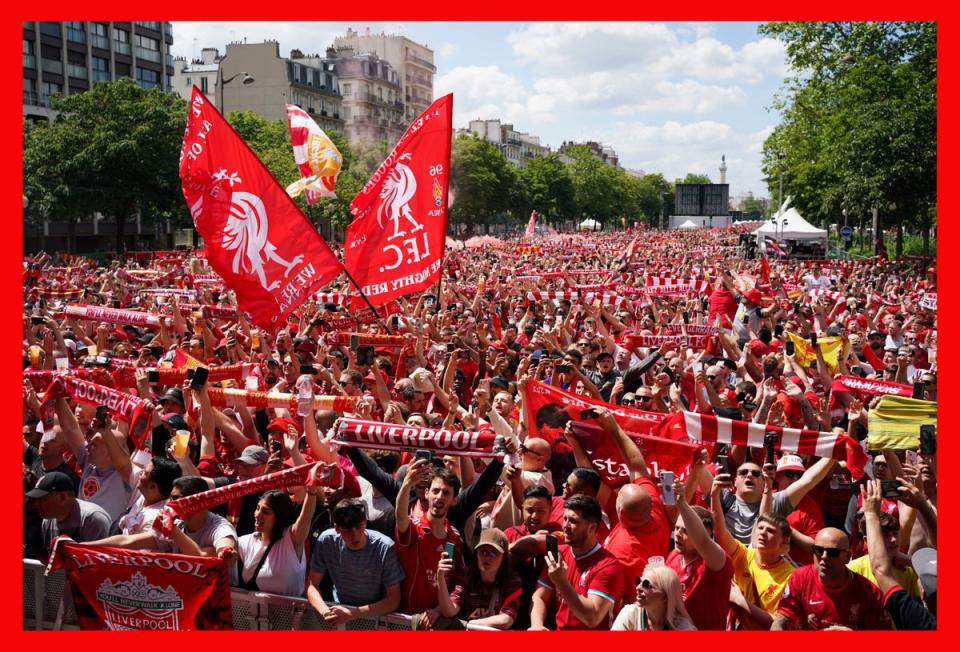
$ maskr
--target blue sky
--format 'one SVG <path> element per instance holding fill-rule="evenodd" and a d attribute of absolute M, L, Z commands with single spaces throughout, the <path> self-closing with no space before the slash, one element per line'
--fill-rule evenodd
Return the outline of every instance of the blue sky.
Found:
<path fill-rule="evenodd" d="M 670 181 L 689 172 L 706 173 L 716 183 L 721 154 L 726 154 L 731 197 L 750 190 L 757 196 L 768 196 L 760 166 L 761 143 L 779 120 L 769 106 L 786 73 L 783 45 L 757 34 L 758 23 L 552 22 L 410 22 L 404 23 L 174 22 L 174 55 L 193 57 L 204 47 L 224 48 L 228 41 L 278 39 L 283 57 L 293 48 L 319 53 L 348 28 L 402 34 L 433 49 L 436 66 L 435 95 L 454 92 L 454 127 L 465 127 L 470 119 L 502 119 L 556 149 L 564 140 L 598 140 L 616 149 L 623 167 L 663 173 Z"/>

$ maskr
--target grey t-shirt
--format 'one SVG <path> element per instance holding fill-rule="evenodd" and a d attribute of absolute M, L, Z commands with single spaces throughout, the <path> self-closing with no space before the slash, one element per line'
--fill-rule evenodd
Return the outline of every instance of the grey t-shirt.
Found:
<path fill-rule="evenodd" d="M 324 531 L 317 540 L 310 562 L 310 570 L 330 575 L 333 582 L 335 600 L 341 604 L 359 606 L 373 603 L 383 598 L 384 588 L 402 583 L 405 577 L 397 556 L 393 540 L 374 530 L 366 529 L 368 543 L 362 550 L 354 551 L 347 548 L 341 536 L 332 528 Z"/>
<path fill-rule="evenodd" d="M 721 496 L 721 501 L 725 510 L 725 523 L 728 530 L 733 537 L 745 545 L 750 545 L 753 527 L 759 513 L 760 501 L 749 503 L 742 501 L 731 492 L 723 490 Z M 794 510 L 790 502 L 786 491 L 778 491 L 773 493 L 773 512 L 785 517 Z"/>
<path fill-rule="evenodd" d="M 60 523 L 55 519 L 44 519 L 41 526 L 42 538 L 45 547 L 49 552 L 51 543 L 58 535 L 67 535 L 77 542 L 86 542 L 99 540 L 108 536 L 111 523 L 110 517 L 102 508 L 95 504 L 84 500 L 77 499 L 68 517 Z"/>
<path fill-rule="evenodd" d="M 79 497 L 84 500 L 92 502 L 103 508 L 109 515 L 112 521 L 121 516 L 127 509 L 129 505 L 132 489 L 116 470 L 112 468 L 105 471 L 88 462 L 86 447 L 81 447 L 78 452 L 77 461 L 83 470 L 81 476 Z"/>

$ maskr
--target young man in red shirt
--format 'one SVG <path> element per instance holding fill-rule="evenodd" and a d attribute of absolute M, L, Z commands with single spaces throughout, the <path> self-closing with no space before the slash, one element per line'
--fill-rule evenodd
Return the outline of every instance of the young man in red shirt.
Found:
<path fill-rule="evenodd" d="M 849 539 L 844 532 L 835 528 L 823 528 L 817 535 L 813 546 L 815 563 L 797 569 L 790 577 L 772 624 L 771 630 L 800 629 L 820 630 L 835 628 L 857 630 L 891 629 L 891 622 L 884 608 L 880 589 L 864 577 L 851 572 L 846 565 L 850 560 Z"/>
<path fill-rule="evenodd" d="M 451 593 L 451 601 L 458 606 L 462 597 L 460 590 L 453 590 L 463 576 L 463 544 L 459 532 L 449 524 L 446 518 L 448 511 L 456 502 L 460 487 L 460 480 L 447 469 L 434 467 L 427 459 L 417 459 L 409 466 L 398 493 L 396 503 L 396 550 L 406 576 L 402 585 L 401 612 L 419 615 L 418 629 L 430 629 L 440 618 L 436 585 L 436 570 L 447 543 L 454 544 L 455 572 L 446 577 Z M 427 510 L 418 522 L 412 521 L 410 513 L 410 498 L 413 488 L 420 482 L 428 478 L 430 482 L 427 492 Z"/>
<path fill-rule="evenodd" d="M 731 559 L 713 538 L 713 518 L 710 512 L 702 507 L 689 505 L 686 499 L 683 482 L 676 480 L 674 493 L 677 497 L 677 509 L 679 513 L 673 532 L 675 547 L 666 560 L 666 565 L 673 569 L 680 579 L 684 604 L 697 630 L 725 630 L 731 581 L 734 575 L 734 567 Z"/>
<path fill-rule="evenodd" d="M 529 630 L 546 630 L 544 624 L 551 604 L 556 610 L 557 630 L 608 630 L 618 610 L 623 578 L 619 562 L 603 548 L 596 538 L 596 530 L 601 517 L 600 504 L 593 498 L 582 495 L 569 498 L 566 502 L 563 530 L 566 543 L 558 546 L 558 557 L 547 552 L 545 567 L 533 596 Z"/>

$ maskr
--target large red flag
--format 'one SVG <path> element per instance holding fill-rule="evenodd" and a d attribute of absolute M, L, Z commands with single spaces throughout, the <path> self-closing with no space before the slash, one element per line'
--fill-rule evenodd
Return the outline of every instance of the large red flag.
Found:
<path fill-rule="evenodd" d="M 536 215 L 535 211 L 531 211 L 531 214 L 525 232 L 524 236 L 526 240 L 532 240 L 535 234 L 535 223 Z"/>
<path fill-rule="evenodd" d="M 411 124 L 391 153 L 350 205 L 355 220 L 347 227 L 344 265 L 373 305 L 378 306 L 404 295 L 425 290 L 435 282 L 441 274 L 446 232 L 452 122 L 452 93 L 437 100 Z"/>
<path fill-rule="evenodd" d="M 252 322 L 273 331 L 281 326 L 290 312 L 334 278 L 342 269 L 335 255 L 264 165 L 198 89 L 194 86 L 180 159 L 180 172 L 183 192 L 197 230 L 204 239 L 207 259 L 226 284 L 236 292 L 239 307 L 249 313 Z"/>

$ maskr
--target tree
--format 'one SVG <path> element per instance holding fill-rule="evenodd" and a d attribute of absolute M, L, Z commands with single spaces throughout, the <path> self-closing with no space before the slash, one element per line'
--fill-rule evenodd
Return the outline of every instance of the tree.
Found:
<path fill-rule="evenodd" d="M 24 136 L 24 189 L 29 201 L 45 210 L 49 219 L 67 221 L 71 232 L 74 219 L 96 211 L 114 218 L 116 225 L 116 248 L 119 253 L 125 249 L 125 222 L 132 214 L 150 209 L 168 214 L 185 214 L 180 187 L 178 164 L 186 113 L 186 103 L 180 96 L 157 89 L 143 90 L 129 78 L 98 83 L 89 91 L 65 97 L 54 96 L 53 107 L 58 113 L 53 123 L 26 128 Z"/>
<path fill-rule="evenodd" d="M 705 174 L 688 173 L 680 183 L 687 184 L 711 184 L 712 182 L 709 177 Z"/>
<path fill-rule="evenodd" d="M 571 160 L 569 167 L 574 186 L 577 212 L 581 218 L 591 218 L 605 224 L 616 216 L 622 206 L 622 192 L 617 186 L 615 168 L 604 163 L 596 157 L 587 145 L 574 145 L 567 150 L 566 154 Z"/>
<path fill-rule="evenodd" d="M 492 143 L 472 135 L 462 135 L 453 140 L 451 155 L 450 187 L 451 203 L 449 214 L 453 222 L 466 224 L 471 233 L 476 225 L 489 222 L 494 216 L 508 212 L 514 208 L 513 200 L 517 199 L 519 177 L 516 170 Z"/>
<path fill-rule="evenodd" d="M 786 192 L 801 211 L 827 220 L 846 210 L 849 215 L 863 215 L 875 207 L 897 227 L 897 254 L 902 253 L 904 226 L 922 231 L 926 248 L 936 197 L 936 24 L 916 22 L 861 22 L 853 23 L 774 23 L 762 25 L 761 32 L 783 40 L 793 74 L 775 99 L 774 107 L 780 110 L 784 119 L 764 144 L 764 169 L 775 185 L 782 173 Z"/>
<path fill-rule="evenodd" d="M 526 190 L 526 198 L 531 208 L 548 221 L 556 223 L 576 214 L 575 189 L 568 169 L 562 162 L 557 154 L 553 153 L 544 157 L 533 158 L 519 172 L 520 186 Z"/>

